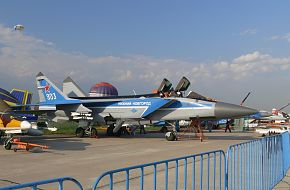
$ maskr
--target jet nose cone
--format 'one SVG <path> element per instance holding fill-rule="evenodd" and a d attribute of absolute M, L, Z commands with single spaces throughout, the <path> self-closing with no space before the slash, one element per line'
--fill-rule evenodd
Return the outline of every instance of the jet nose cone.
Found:
<path fill-rule="evenodd" d="M 214 112 L 216 117 L 219 118 L 237 118 L 245 116 L 254 114 L 260 111 L 246 107 L 241 106 L 227 103 L 221 102 L 217 102 L 215 106 Z"/>
<path fill-rule="evenodd" d="M 22 121 L 20 125 L 21 129 L 30 129 L 31 128 L 31 124 L 27 121 Z"/>

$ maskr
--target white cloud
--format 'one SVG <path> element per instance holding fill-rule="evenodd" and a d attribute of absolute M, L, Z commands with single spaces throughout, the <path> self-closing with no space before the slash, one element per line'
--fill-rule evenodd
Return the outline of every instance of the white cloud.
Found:
<path fill-rule="evenodd" d="M 243 55 L 242 55 L 239 57 L 234 59 L 233 62 L 236 63 L 245 63 L 249 62 L 260 61 L 267 58 L 268 56 L 269 58 L 269 55 L 261 54 L 260 52 L 256 51 L 254 52 L 249 54 Z"/>
<path fill-rule="evenodd" d="M 284 35 L 284 39 L 286 39 L 289 43 L 290 41 L 290 33 L 288 33 Z"/>
<path fill-rule="evenodd" d="M 1 25 L 0 26 L 0 65 L 1 69 L 0 74 L 0 78 L 6 77 L 2 83 L 11 84 L 19 83 L 24 85 L 23 88 L 32 87 L 31 83 L 24 81 L 23 79 L 33 81 L 36 74 L 41 71 L 53 80 L 59 82 L 69 75 L 79 83 L 89 85 L 96 82 L 107 81 L 117 85 L 118 89 L 123 89 L 131 92 L 132 87 L 138 91 L 147 92 L 157 87 L 163 78 L 167 78 L 175 83 L 183 76 L 188 77 L 195 86 L 203 84 L 217 90 L 219 87 L 210 84 L 227 85 L 230 83 L 233 85 L 235 81 L 252 80 L 259 78 L 259 74 L 286 71 L 290 69 L 290 57 L 276 57 L 257 51 L 242 55 L 230 60 L 214 61 L 207 63 L 199 63 L 177 59 L 161 58 L 156 58 L 142 55 L 124 56 L 107 56 L 93 57 L 80 53 L 68 53 L 58 50 L 52 42 L 47 42 L 43 40 L 17 32 L 15 32 Z"/>
<path fill-rule="evenodd" d="M 255 73 L 289 69 L 290 58 L 275 58 L 267 54 L 264 54 L 258 51 L 240 56 L 232 60 L 228 60 L 210 63 L 197 63 L 175 59 L 160 59 L 142 55 L 126 56 L 112 56 L 92 57 L 79 53 L 66 53 L 58 50 L 54 47 L 52 42 L 48 42 L 34 37 L 25 35 L 23 33 L 13 31 L 1 25 L 0 26 L 0 62 L 1 68 L 5 68 L 5 71 L 19 78 L 33 76 L 40 71 L 52 75 L 57 79 L 64 78 L 64 75 L 70 74 L 78 80 L 86 80 L 90 79 L 101 80 L 106 80 L 109 78 L 112 82 L 127 81 L 142 81 L 151 82 L 155 84 L 162 80 L 165 77 L 170 79 L 177 80 L 184 75 L 194 81 L 206 80 L 214 78 L 219 79 L 229 78 L 240 79 L 246 76 L 249 76 Z M 253 32 L 255 30 L 248 30 Z"/>
<path fill-rule="evenodd" d="M 285 40 L 289 42 L 290 42 L 290 33 L 288 33 L 281 35 L 277 35 L 270 37 L 270 40 Z"/>
<path fill-rule="evenodd" d="M 241 32 L 240 33 L 241 36 L 253 35 L 257 33 L 257 29 L 249 29 L 245 30 Z"/>

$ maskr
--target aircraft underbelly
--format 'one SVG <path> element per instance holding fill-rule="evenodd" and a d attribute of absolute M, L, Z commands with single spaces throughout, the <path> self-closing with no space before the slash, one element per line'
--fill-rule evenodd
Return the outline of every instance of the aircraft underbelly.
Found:
<path fill-rule="evenodd" d="M 214 117 L 214 110 L 212 109 L 177 109 L 173 110 L 161 109 L 162 110 L 158 110 L 151 115 L 150 118 L 152 120 L 190 120 L 190 118 L 209 118 Z"/>

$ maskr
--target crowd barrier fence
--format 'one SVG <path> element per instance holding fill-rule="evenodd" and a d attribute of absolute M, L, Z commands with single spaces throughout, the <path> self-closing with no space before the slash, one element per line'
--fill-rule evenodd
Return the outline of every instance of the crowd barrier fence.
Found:
<path fill-rule="evenodd" d="M 290 134 L 286 131 L 285 133 L 260 139 L 229 146 L 226 154 L 221 150 L 212 151 L 188 156 L 155 162 L 134 166 L 108 171 L 100 175 L 96 180 L 93 186 L 92 190 L 103 189 L 118 189 L 125 188 L 126 190 L 133 189 L 138 189 L 142 190 L 147 189 L 173 189 L 177 190 L 182 189 L 186 190 L 189 189 L 195 190 L 196 189 L 240 190 L 244 189 L 257 190 L 263 189 L 267 190 L 271 189 L 282 180 L 290 166 Z M 0 187 L 0 190 L 13 189 L 18 189 L 30 187 L 34 190 L 38 189 L 38 186 L 47 184 L 58 183 L 58 189 L 63 190 L 63 181 L 71 181 L 81 190 L 83 190 L 82 184 L 75 179 L 71 177 L 58 178 L 33 182 L 4 187 Z"/>

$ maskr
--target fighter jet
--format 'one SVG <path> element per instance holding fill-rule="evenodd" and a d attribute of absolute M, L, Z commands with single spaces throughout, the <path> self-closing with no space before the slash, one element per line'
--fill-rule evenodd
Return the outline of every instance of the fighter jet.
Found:
<path fill-rule="evenodd" d="M 9 111 L 11 111 L 10 107 L 1 99 L 0 100 L 0 138 L 5 135 L 10 138 L 6 139 L 4 143 L 4 148 L 6 149 L 10 149 L 11 147 L 11 143 L 12 138 L 11 138 L 13 134 L 22 134 L 37 135 L 41 135 L 40 131 L 32 127 L 31 123 L 18 116 L 14 114 L 9 113 Z"/>
<path fill-rule="evenodd" d="M 113 133 L 118 133 L 119 130 L 124 122 L 128 123 L 132 122 L 145 123 L 150 123 L 153 121 L 165 121 L 190 120 L 198 118 L 204 119 L 236 118 L 257 113 L 257 110 L 228 103 L 222 102 L 217 102 L 205 99 L 183 97 L 179 95 L 183 89 L 187 88 L 189 84 L 183 82 L 172 92 L 177 94 L 177 96 L 174 95 L 170 96 L 164 93 L 166 88 L 172 89 L 170 85 L 163 85 L 160 92 L 163 93 L 160 98 L 159 94 L 150 95 L 106 97 L 69 97 L 64 93 L 53 83 L 45 76 L 40 72 L 36 77 L 37 88 L 40 100 L 39 107 L 46 107 L 48 116 L 55 121 L 62 120 L 73 120 L 77 119 L 79 122 L 79 126 L 76 132 L 77 136 L 82 137 L 87 129 L 92 133 L 96 133 L 96 130 L 89 125 L 92 124 L 105 124 L 112 123 L 116 124 L 109 127 Z"/>
<path fill-rule="evenodd" d="M 253 115 L 252 115 L 248 117 L 255 120 L 251 122 L 260 121 L 266 121 L 270 122 L 274 121 L 281 122 L 285 122 L 288 118 L 289 120 L 289 115 L 284 113 L 285 112 L 278 113 L 278 112 L 276 113 L 265 111 L 262 110 L 257 113 Z"/>
<path fill-rule="evenodd" d="M 8 150 L 11 148 L 13 137 L 15 134 L 19 134 L 33 136 L 39 136 L 43 135 L 43 129 L 47 129 L 51 131 L 56 131 L 57 129 L 53 127 L 47 127 L 47 125 L 43 125 L 43 123 L 32 123 L 27 120 L 26 119 L 23 114 L 19 114 L 16 112 L 12 110 L 12 109 L 4 100 L 0 99 L 0 139 L 2 138 L 1 137 L 6 135 L 7 137 L 5 141 L 4 142 L 4 148 Z"/>

